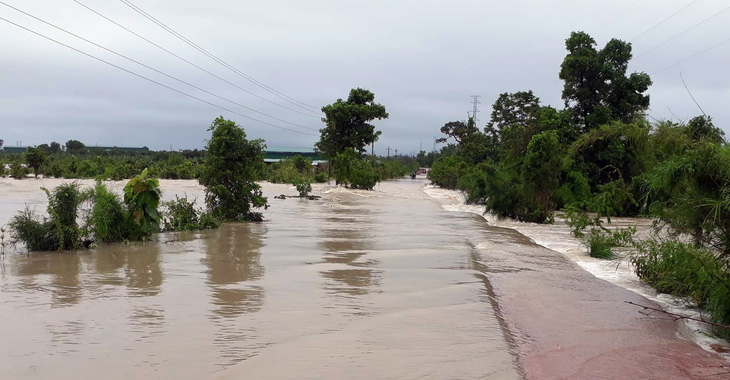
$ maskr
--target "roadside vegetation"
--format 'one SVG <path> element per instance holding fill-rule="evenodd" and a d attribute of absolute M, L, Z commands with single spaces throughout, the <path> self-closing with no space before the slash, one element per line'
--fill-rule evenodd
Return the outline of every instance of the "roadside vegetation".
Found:
<path fill-rule="evenodd" d="M 650 99 L 647 91 L 652 83 L 647 73 L 628 73 L 627 68 L 632 56 L 630 43 L 613 39 L 602 48 L 586 33 L 574 31 L 566 41 L 567 53 L 558 73 L 564 84 L 562 95 L 566 107 L 559 109 L 544 105 L 531 90 L 501 94 L 493 104 L 489 123 L 481 129 L 473 120 L 447 122 L 441 129 L 441 142 L 448 144 L 438 153 L 421 152 L 417 157 L 421 164 L 433 163 L 429 177 L 435 185 L 464 192 L 469 203 L 484 204 L 487 212 L 525 222 L 552 223 L 559 211 L 563 212 L 576 237 L 582 240 L 591 256 L 614 259 L 620 252 L 628 254 L 640 278 L 660 291 L 687 298 L 707 311 L 712 322 L 730 326 L 730 150 L 723 132 L 704 114 L 685 121 L 649 121 L 646 114 Z M 634 241 L 635 229 L 610 227 L 611 217 L 654 217 L 656 238 L 641 242 Z"/>

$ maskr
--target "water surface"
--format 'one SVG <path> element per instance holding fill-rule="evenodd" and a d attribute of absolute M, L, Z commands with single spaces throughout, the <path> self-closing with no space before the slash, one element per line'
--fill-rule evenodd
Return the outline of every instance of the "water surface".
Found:
<path fill-rule="evenodd" d="M 7 378 L 128 378 L 374 378 L 468 378 L 519 379 L 514 339 L 507 330 L 489 280 L 490 267 L 481 259 L 478 242 L 484 234 L 484 221 L 473 215 L 447 212 L 421 191 L 422 181 L 384 182 L 373 192 L 326 188 L 320 201 L 272 199 L 275 194 L 296 192 L 290 186 L 264 185 L 271 204 L 265 223 L 229 224 L 211 232 L 158 234 L 151 243 L 104 245 L 88 251 L 7 256 L 0 274 L 0 372 Z M 33 189 L 39 182 L 2 180 L 1 211 L 6 214 L 30 201 L 42 211 L 44 195 Z M 201 197 L 201 189 L 191 181 L 162 181 L 167 199 L 178 193 Z M 521 270 L 502 265 L 500 271 Z M 520 239 L 516 233 L 505 238 Z"/>

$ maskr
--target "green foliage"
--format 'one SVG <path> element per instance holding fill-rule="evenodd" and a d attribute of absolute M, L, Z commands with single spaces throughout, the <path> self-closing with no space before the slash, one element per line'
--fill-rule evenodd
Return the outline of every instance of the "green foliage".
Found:
<path fill-rule="evenodd" d="M 207 229 L 218 228 L 221 223 L 211 215 L 200 211 L 195 205 L 196 201 L 189 201 L 186 196 L 182 198 L 176 197 L 176 199 L 165 203 L 166 210 L 164 214 L 164 231 L 186 231 Z"/>
<path fill-rule="evenodd" d="M 10 165 L 10 167 L 9 174 L 11 178 L 18 179 L 22 179 L 26 178 L 27 172 L 20 162 L 16 161 L 13 161 Z"/>
<path fill-rule="evenodd" d="M 307 181 L 304 181 L 297 183 L 292 184 L 295 185 L 300 197 L 304 198 L 307 197 L 312 190 L 311 183 Z"/>
<path fill-rule="evenodd" d="M 456 155 L 452 155 L 437 159 L 434 163 L 428 177 L 434 185 L 449 189 L 456 189 L 459 178 L 467 172 L 468 164 L 460 157 Z"/>
<path fill-rule="evenodd" d="M 347 148 L 344 152 L 337 155 L 332 161 L 334 168 L 334 177 L 338 183 L 355 189 L 372 190 L 380 179 L 380 177 L 373 167 L 371 163 L 361 158 L 360 155 L 351 148 Z"/>
<path fill-rule="evenodd" d="M 267 180 L 272 183 L 293 183 L 300 182 L 310 177 L 311 173 L 304 174 L 299 171 L 291 160 L 282 160 L 282 161 L 274 163 L 268 166 L 268 171 Z"/>
<path fill-rule="evenodd" d="M 263 221 L 263 214 L 252 210 L 258 208 L 267 207 L 267 199 L 263 196 L 259 185 L 254 182 L 265 169 L 262 152 L 264 146 L 261 140 L 247 140 L 244 130 L 233 122 L 220 117 L 214 121 L 209 129 L 213 133 L 207 145 L 208 156 L 203 168 L 199 181 L 206 189 L 206 205 L 213 216 L 223 221 Z"/>
<path fill-rule="evenodd" d="M 653 213 L 666 223 L 675 235 L 687 235 L 692 237 L 696 243 L 716 249 L 725 257 L 730 257 L 730 146 L 717 144 L 706 140 L 700 140 L 682 155 L 659 164 L 644 176 L 646 187 L 650 196 L 655 200 L 651 207 Z"/>
<path fill-rule="evenodd" d="M 25 160 L 28 168 L 33 169 L 35 177 L 37 177 L 42 166 L 46 163 L 47 159 L 47 154 L 44 150 L 37 148 L 30 147 L 25 154 Z"/>
<path fill-rule="evenodd" d="M 86 146 L 81 142 L 77 140 L 68 140 L 65 145 L 66 151 L 70 153 L 71 154 L 77 154 L 82 153 L 86 150 Z"/>
<path fill-rule="evenodd" d="M 389 116 L 384 106 L 374 102 L 375 94 L 365 89 L 358 88 L 351 90 L 346 101 L 339 99 L 334 103 L 323 107 L 322 112 L 326 115 L 323 120 L 326 124 L 326 128 L 320 129 L 321 136 L 319 142 L 315 143 L 315 148 L 325 156 L 328 160 L 332 160 L 339 154 L 350 148 L 360 153 L 364 152 L 364 146 L 376 142 L 381 133 L 369 122 L 385 119 Z"/>
<path fill-rule="evenodd" d="M 712 322 L 730 326 L 730 273 L 728 269 L 727 261 L 718 258 L 712 250 L 684 243 L 673 241 L 664 242 L 646 241 L 638 246 L 639 252 L 632 257 L 631 261 L 635 268 L 636 274 L 645 282 L 655 288 L 660 292 L 682 297 L 686 297 L 695 302 L 697 306 L 707 311 Z M 730 331 L 724 330 L 715 331 L 726 338 L 730 336 Z"/>
<path fill-rule="evenodd" d="M 117 195 L 112 192 L 98 180 L 93 192 L 93 205 L 89 222 L 93 236 L 96 242 L 106 242 L 106 243 L 122 241 L 130 237 L 132 230 L 125 208 Z"/>
<path fill-rule="evenodd" d="M 29 251 L 49 251 L 74 249 L 80 247 L 80 233 L 77 221 L 78 206 L 83 200 L 83 196 L 77 184 L 62 184 L 51 192 L 44 188 L 49 200 L 48 213 L 50 217 L 38 218 L 32 210 L 28 208 L 14 216 L 9 224 L 12 236 L 16 240 L 25 244 Z"/>
<path fill-rule="evenodd" d="M 580 239 L 586 246 L 591 257 L 606 259 L 614 259 L 616 255 L 613 249 L 617 247 L 629 247 L 634 245 L 633 237 L 636 232 L 635 226 L 623 227 L 618 227 L 611 229 L 604 227 L 600 214 L 591 217 L 580 207 L 575 205 L 571 205 L 566 208 L 566 215 L 567 223 L 571 228 L 573 235 Z M 584 232 L 588 227 L 588 233 Z M 610 218 L 607 219 L 610 224 Z"/>
<path fill-rule="evenodd" d="M 633 73 L 626 77 L 627 66 L 632 56 L 630 43 L 613 39 L 601 50 L 595 50 L 596 41 L 585 32 L 573 32 L 566 41 L 567 54 L 561 66 L 560 77 L 564 82 L 563 97 L 566 106 L 572 110 L 576 121 L 586 132 L 614 120 L 625 123 L 630 123 L 649 107 L 649 96 L 643 94 L 652 83 L 648 73 Z"/>
<path fill-rule="evenodd" d="M 158 208 L 161 196 L 161 191 L 159 188 L 159 181 L 154 178 L 148 178 L 146 168 L 140 175 L 132 178 L 124 187 L 124 202 L 128 209 L 128 214 L 127 219 L 132 227 L 131 238 L 137 240 L 142 240 L 148 238 L 152 233 L 156 232 L 160 229 L 159 225 L 161 218 Z"/>
<path fill-rule="evenodd" d="M 313 180 L 317 183 L 324 183 L 328 181 L 327 174 L 323 172 L 320 172 L 316 173 Z"/>

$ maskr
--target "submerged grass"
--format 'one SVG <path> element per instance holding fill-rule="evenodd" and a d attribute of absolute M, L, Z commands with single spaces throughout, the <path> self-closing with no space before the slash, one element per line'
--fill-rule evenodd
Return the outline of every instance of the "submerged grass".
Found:
<path fill-rule="evenodd" d="M 726 326 L 730 325 L 730 273 L 727 262 L 721 258 L 712 250 L 694 245 L 675 241 L 660 242 L 652 241 L 647 241 L 637 244 L 638 252 L 630 258 L 635 267 L 636 274 L 645 282 L 660 292 L 690 299 L 699 307 L 707 311 L 712 322 Z M 715 333 L 725 338 L 730 338 L 730 330 L 726 329 L 716 328 Z"/>

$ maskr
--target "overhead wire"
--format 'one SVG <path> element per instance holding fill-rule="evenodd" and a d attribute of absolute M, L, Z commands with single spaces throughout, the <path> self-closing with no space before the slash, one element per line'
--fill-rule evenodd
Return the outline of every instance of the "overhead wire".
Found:
<path fill-rule="evenodd" d="M 228 84 L 241 91 L 265 101 L 271 104 L 296 113 L 310 117 L 319 117 L 319 116 L 297 110 L 278 103 L 259 95 L 223 78 L 171 51 L 149 39 L 134 31 L 117 22 L 103 14 L 83 3 L 78 0 L 74 0 L 76 3 L 120 28 L 178 59 L 195 68 L 223 82 Z"/>
<path fill-rule="evenodd" d="M 655 46 L 648 50 L 643 52 L 635 58 L 639 58 L 653 51 L 662 46 L 663 46 L 677 38 L 693 29 L 701 25 L 717 16 L 726 11 L 730 8 L 730 6 L 723 9 L 709 17 L 705 19 L 685 30 L 665 41 Z"/>
<path fill-rule="evenodd" d="M 640 34 L 632 39 L 630 42 L 633 42 L 656 28 L 675 16 L 698 1 L 700 0 L 695 0 L 690 3 L 686 5 L 668 17 L 664 19 L 650 28 Z"/>
<path fill-rule="evenodd" d="M 56 25 L 6 3 L 4 1 L 0 1 L 0 5 L 3 5 L 16 11 L 63 32 L 97 47 L 122 58 L 160 74 L 181 83 L 220 99 L 236 105 L 258 114 L 262 115 L 281 122 L 302 128 L 314 131 L 318 129 L 311 128 L 276 117 L 257 110 L 219 95 L 173 76 L 152 67 L 101 45 L 76 34 Z"/>
<path fill-rule="evenodd" d="M 303 109 L 310 108 L 319 111 L 317 107 L 307 104 L 282 93 L 262 83 L 233 66 L 187 38 L 167 25 L 163 22 L 148 13 L 128 0 L 119 0 L 124 4 L 133 10 L 157 25 L 169 33 L 231 71 L 249 81 L 257 86 L 290 103 Z"/>
<path fill-rule="evenodd" d="M 708 51 L 712 50 L 720 46 L 729 42 L 730 42 L 730 38 L 727 39 L 722 41 L 710 47 L 696 53 L 688 57 L 676 62 L 675 63 L 665 67 L 657 72 L 657 73 L 662 72 L 666 70 L 676 66 L 689 60 Z"/>
<path fill-rule="evenodd" d="M 257 119 L 241 113 L 203 99 L 157 81 L 100 58 L 64 43 L 38 32 L 2 17 L 0 17 L 0 20 L 4 21 L 19 28 L 55 43 L 93 59 L 108 65 L 132 75 L 167 89 L 198 101 L 212 106 L 262 124 L 300 134 L 314 136 L 316 135 L 288 128 Z"/>

